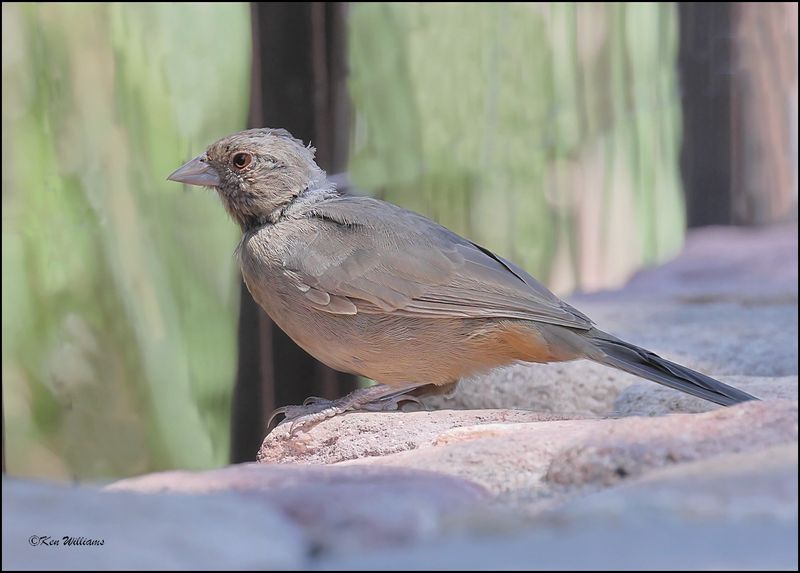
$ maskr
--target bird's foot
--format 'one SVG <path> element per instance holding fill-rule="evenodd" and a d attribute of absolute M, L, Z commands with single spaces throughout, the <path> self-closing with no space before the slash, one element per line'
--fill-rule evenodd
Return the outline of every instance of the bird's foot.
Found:
<path fill-rule="evenodd" d="M 407 393 L 419 387 L 419 385 L 399 389 L 379 384 L 371 387 L 358 389 L 346 396 L 335 400 L 330 400 L 318 397 L 308 397 L 302 405 L 294 405 L 284 406 L 275 410 L 270 417 L 268 425 L 271 425 L 276 416 L 282 414 L 286 417 L 279 425 L 289 423 L 289 437 L 293 437 L 301 431 L 307 431 L 312 427 L 321 422 L 337 415 L 352 411 L 382 412 L 399 410 L 403 404 L 408 403 L 422 404 L 418 398 Z"/>

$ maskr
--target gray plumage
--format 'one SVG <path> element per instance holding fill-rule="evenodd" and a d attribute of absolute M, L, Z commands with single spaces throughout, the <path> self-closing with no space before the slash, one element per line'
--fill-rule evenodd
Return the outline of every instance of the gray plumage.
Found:
<path fill-rule="evenodd" d="M 447 385 L 461 378 L 515 361 L 546 362 L 588 358 L 726 406 L 754 397 L 598 330 L 587 316 L 559 299 L 521 268 L 420 215 L 376 199 L 339 195 L 313 160 L 313 151 L 284 131 L 263 129 L 241 132 L 211 145 L 205 154 L 178 170 L 171 179 L 216 187 L 227 210 L 244 230 L 237 252 L 245 281 L 255 300 L 290 337 L 312 355 L 333 368 L 369 377 L 389 386 Z"/>

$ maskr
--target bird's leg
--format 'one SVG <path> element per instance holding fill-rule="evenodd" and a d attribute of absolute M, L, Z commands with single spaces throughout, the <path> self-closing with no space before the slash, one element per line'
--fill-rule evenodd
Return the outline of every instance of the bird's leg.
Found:
<path fill-rule="evenodd" d="M 398 388 L 379 384 L 370 387 L 360 388 L 341 398 L 332 401 L 316 397 L 311 397 L 305 400 L 302 406 L 291 405 L 282 407 L 275 410 L 270 417 L 268 427 L 277 415 L 282 414 L 286 416 L 282 423 L 290 421 L 290 436 L 301 430 L 306 430 L 324 420 L 342 413 L 359 410 L 370 411 L 388 411 L 397 410 L 402 402 L 412 402 L 419 403 L 418 398 L 410 393 L 429 384 L 416 384 Z"/>

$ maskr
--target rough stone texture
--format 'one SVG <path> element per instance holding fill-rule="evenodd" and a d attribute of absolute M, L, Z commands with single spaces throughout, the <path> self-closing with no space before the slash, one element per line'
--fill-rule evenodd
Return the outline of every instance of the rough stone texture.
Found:
<path fill-rule="evenodd" d="M 422 470 L 362 466 L 342 467 L 271 465 L 252 463 L 203 472 L 165 472 L 121 481 L 110 486 L 109 490 L 122 490 L 146 493 L 209 493 L 221 491 L 236 491 L 262 503 L 283 515 L 285 519 L 302 528 L 317 552 L 333 553 L 407 543 L 437 534 L 444 517 L 464 511 L 485 498 L 487 492 L 477 485 L 457 478 Z"/>
<path fill-rule="evenodd" d="M 95 487 L 68 487 L 11 480 L 3 481 L 3 569 L 120 569 L 124 568 L 237 569 L 294 569 L 307 567 L 316 554 L 334 555 L 409 543 L 439 535 L 444 524 L 460 514 L 474 512 L 475 505 L 485 500 L 487 492 L 476 484 L 437 473 L 409 469 L 360 466 L 350 467 L 271 466 L 253 463 L 204 472 L 164 472 L 120 481 L 102 490 Z M 105 540 L 102 547 L 59 547 L 31 546 L 30 535 L 51 535 L 55 540 L 67 535 Z"/>
<path fill-rule="evenodd" d="M 336 570 L 369 570 L 389 567 L 399 570 L 496 570 L 500 569 L 541 570 L 797 570 L 797 518 L 797 446 L 793 444 L 750 453 L 725 455 L 656 471 L 643 478 L 603 492 L 576 499 L 565 506 L 542 514 L 528 524 L 490 514 L 474 514 L 462 522 L 445 538 L 410 547 L 353 557 L 323 560 L 318 568 Z"/>
<path fill-rule="evenodd" d="M 280 451 L 284 463 L 319 463 L 319 459 L 348 460 L 351 452 L 361 449 L 352 442 L 374 443 L 375 433 L 404 435 L 404 426 L 414 423 L 414 417 L 443 418 L 454 425 L 449 429 L 441 427 L 438 437 L 430 435 L 404 452 L 346 461 L 346 465 L 375 465 L 432 470 L 478 483 L 495 495 L 494 501 L 534 511 L 547 506 L 553 498 L 561 499 L 578 491 L 600 489 L 654 469 L 731 452 L 749 451 L 797 441 L 797 403 L 792 401 L 753 402 L 702 414 L 677 414 L 653 418 L 593 419 L 538 422 L 499 422 L 493 424 L 467 425 L 471 418 L 459 418 L 459 412 L 429 412 L 396 414 L 356 413 L 327 420 L 312 430 L 315 441 L 307 443 L 307 450 L 294 449 L 284 435 L 277 434 L 267 440 L 273 452 Z M 340 439 L 326 441 L 323 437 L 335 435 Z"/>
<path fill-rule="evenodd" d="M 622 514 L 631 506 L 646 512 L 669 512 L 699 519 L 739 519 L 766 518 L 790 522 L 798 517 L 798 483 L 796 478 L 798 455 L 796 444 L 787 444 L 745 453 L 718 456 L 697 462 L 675 465 L 652 472 L 639 479 L 623 484 L 618 487 L 567 504 L 562 512 L 577 518 L 593 514 L 609 516 Z"/>
<path fill-rule="evenodd" d="M 677 412 L 697 413 L 720 409 L 722 407 L 704 400 L 657 385 L 642 380 L 629 386 L 618 396 L 613 409 L 617 416 L 651 416 Z M 798 376 L 776 377 L 720 376 L 722 381 L 742 389 L 755 396 L 764 399 L 798 400 Z"/>
<path fill-rule="evenodd" d="M 258 460 L 263 463 L 285 463 L 328 464 L 342 461 L 387 455 L 430 445 L 444 432 L 456 427 L 511 423 L 562 420 L 580 416 L 545 414 L 519 410 L 486 410 L 454 411 L 444 410 L 435 412 L 394 412 L 377 415 L 360 412 L 351 413 L 328 420 L 307 432 L 288 440 L 289 424 L 281 424 L 266 438 L 258 454 Z"/>
<path fill-rule="evenodd" d="M 2 486 L 3 511 L 2 570 L 47 570 L 60 569 L 83 570 L 134 569 L 294 569 L 302 566 L 312 546 L 301 530 L 268 505 L 233 493 L 220 493 L 202 496 L 146 495 L 124 492 L 103 492 L 94 487 L 69 487 L 4 478 Z M 32 536 L 50 536 L 54 539 L 70 536 L 104 540 L 103 546 L 34 546 L 28 541 Z"/>
<path fill-rule="evenodd" d="M 489 408 L 517 408 L 541 412 L 571 412 L 578 416 L 598 416 L 610 413 L 616 399 L 625 388 L 639 379 L 633 376 L 586 360 L 568 363 L 548 364 L 519 364 L 495 370 L 487 374 L 462 380 L 451 395 L 426 397 L 422 401 L 428 408 L 467 410 Z"/>
<path fill-rule="evenodd" d="M 632 476 L 639 476 L 652 469 L 705 458 L 728 452 L 749 451 L 797 441 L 797 404 L 793 402 L 779 403 L 762 402 L 745 404 L 705 414 L 688 415 L 684 414 L 647 419 L 631 418 L 610 421 L 602 428 L 595 428 L 588 439 L 569 443 L 552 457 L 545 477 L 547 482 L 563 485 L 612 485 Z"/>
<path fill-rule="evenodd" d="M 453 537 L 410 548 L 397 549 L 347 559 L 324 561 L 319 565 L 319 570 L 360 571 L 393 570 L 404 571 L 469 570 L 578 571 L 719 570 L 723 571 L 756 570 L 797 570 L 797 526 L 771 522 L 699 523 L 669 515 L 660 516 L 647 521 L 626 514 L 625 519 L 609 524 L 600 520 L 552 525 L 495 536 L 476 535 Z"/>

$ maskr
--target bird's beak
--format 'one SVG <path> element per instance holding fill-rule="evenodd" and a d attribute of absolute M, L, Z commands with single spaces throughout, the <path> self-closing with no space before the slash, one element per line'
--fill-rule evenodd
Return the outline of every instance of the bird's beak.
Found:
<path fill-rule="evenodd" d="M 220 185 L 221 181 L 217 172 L 214 168 L 209 165 L 206 155 L 202 154 L 186 163 L 170 175 L 167 179 L 181 183 L 192 185 L 216 187 Z"/>

